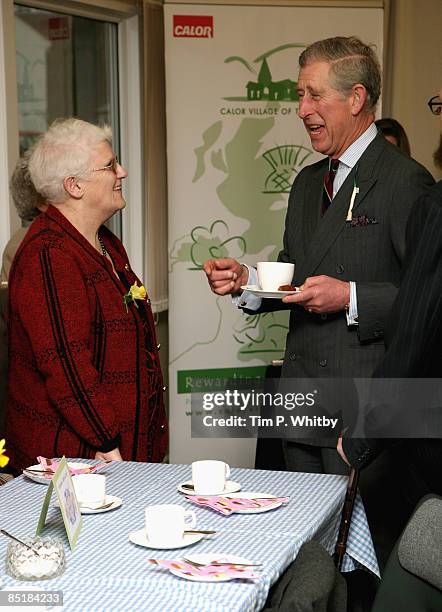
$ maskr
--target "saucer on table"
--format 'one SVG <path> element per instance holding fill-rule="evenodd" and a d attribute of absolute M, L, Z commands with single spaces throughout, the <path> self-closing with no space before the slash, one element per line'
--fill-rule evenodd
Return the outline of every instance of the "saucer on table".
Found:
<path fill-rule="evenodd" d="M 181 540 L 177 541 L 174 545 L 154 545 L 149 542 L 145 529 L 144 528 L 139 530 L 135 531 L 129 533 L 129 539 L 132 543 L 149 548 L 161 550 L 166 550 L 186 547 L 196 543 L 205 537 L 205 534 L 197 533 L 199 534 L 184 534 Z"/>
<path fill-rule="evenodd" d="M 36 464 L 23 469 L 23 475 L 32 480 L 38 483 L 48 485 L 52 479 L 53 474 L 49 473 L 43 473 L 44 469 L 41 464 Z M 91 467 L 87 464 L 83 463 L 68 462 L 68 467 L 72 469 L 83 469 L 86 467 Z M 41 470 L 41 474 L 37 473 Z M 28 471 L 30 470 L 36 470 L 34 471 Z"/>
<path fill-rule="evenodd" d="M 79 505 L 81 514 L 94 514 L 107 512 L 118 508 L 122 505 L 123 501 L 120 497 L 110 495 L 106 495 L 104 502 L 98 504 L 87 504 L 87 506 L 83 506 L 79 501 Z M 112 501 L 112 504 L 106 508 L 100 508 L 99 506 L 110 504 Z M 53 504 L 57 507 L 59 507 L 59 503 L 58 500 Z M 94 505 L 98 506 L 97 508 L 93 508 Z"/>
<path fill-rule="evenodd" d="M 241 490 L 241 484 L 233 481 L 228 480 L 225 484 L 224 490 L 219 492 L 208 495 L 204 494 L 204 496 L 224 495 L 237 492 Z M 178 491 L 187 495 L 203 495 L 203 494 L 196 493 L 193 489 L 188 488 L 184 485 L 193 485 L 193 481 L 189 480 L 178 485 Z"/>

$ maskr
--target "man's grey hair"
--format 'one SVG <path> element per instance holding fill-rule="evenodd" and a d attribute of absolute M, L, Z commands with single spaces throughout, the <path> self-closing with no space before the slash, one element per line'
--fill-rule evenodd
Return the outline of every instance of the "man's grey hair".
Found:
<path fill-rule="evenodd" d="M 308 46 L 301 54 L 299 58 L 299 64 L 301 68 L 312 62 L 325 61 L 331 64 L 330 71 L 330 78 L 332 86 L 343 95 L 348 96 L 354 84 L 362 84 L 368 92 L 364 108 L 365 112 L 374 112 L 381 90 L 381 72 L 378 59 L 372 47 L 363 43 L 358 37 L 335 37 L 318 41 Z"/>
<path fill-rule="evenodd" d="M 69 198 L 62 181 L 67 177 L 72 176 L 83 179 L 88 179 L 92 171 L 91 164 L 92 149 L 103 141 L 112 142 L 112 129 L 107 125 L 100 127 L 76 118 L 56 119 L 34 146 L 29 158 L 29 173 L 37 191 L 47 203 L 60 203 L 65 201 Z"/>
<path fill-rule="evenodd" d="M 39 213 L 38 205 L 42 203 L 42 199 L 35 188 L 29 173 L 28 163 L 32 148 L 29 148 L 18 160 L 10 180 L 10 189 L 11 195 L 20 218 L 26 221 L 31 222 Z"/>

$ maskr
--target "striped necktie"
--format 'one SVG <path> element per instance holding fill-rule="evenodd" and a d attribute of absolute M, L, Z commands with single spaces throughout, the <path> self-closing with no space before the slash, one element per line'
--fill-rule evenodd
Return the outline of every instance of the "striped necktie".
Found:
<path fill-rule="evenodd" d="M 322 215 L 326 212 L 332 201 L 333 197 L 333 184 L 335 176 L 339 166 L 339 159 L 330 159 L 329 170 L 324 178 L 324 187 L 323 200 Z"/>

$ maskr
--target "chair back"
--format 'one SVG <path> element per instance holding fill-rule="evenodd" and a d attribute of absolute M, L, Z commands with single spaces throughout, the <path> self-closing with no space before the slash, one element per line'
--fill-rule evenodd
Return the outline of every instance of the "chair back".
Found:
<path fill-rule="evenodd" d="M 442 591 L 442 497 L 430 495 L 421 501 L 407 525 L 399 541 L 398 554 L 399 561 L 403 568 Z"/>
<path fill-rule="evenodd" d="M 442 563 L 441 544 L 442 522 L 442 498 L 431 494 L 422 499 L 391 553 L 371 612 L 391 612 L 397 610 L 401 612 L 440 612 L 442 608 Z"/>

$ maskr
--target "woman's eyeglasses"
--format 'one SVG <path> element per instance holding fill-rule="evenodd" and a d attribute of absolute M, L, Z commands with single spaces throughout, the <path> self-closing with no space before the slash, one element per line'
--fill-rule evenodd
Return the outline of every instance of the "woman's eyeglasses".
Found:
<path fill-rule="evenodd" d="M 99 168 L 93 169 L 93 171 L 113 171 L 116 175 L 117 173 L 118 167 L 120 164 L 117 157 L 115 156 L 108 164 L 104 166 Z"/>
<path fill-rule="evenodd" d="M 428 105 L 431 111 L 434 115 L 440 115 L 442 110 L 442 102 L 439 96 L 437 95 L 433 97 L 428 101 Z"/>

